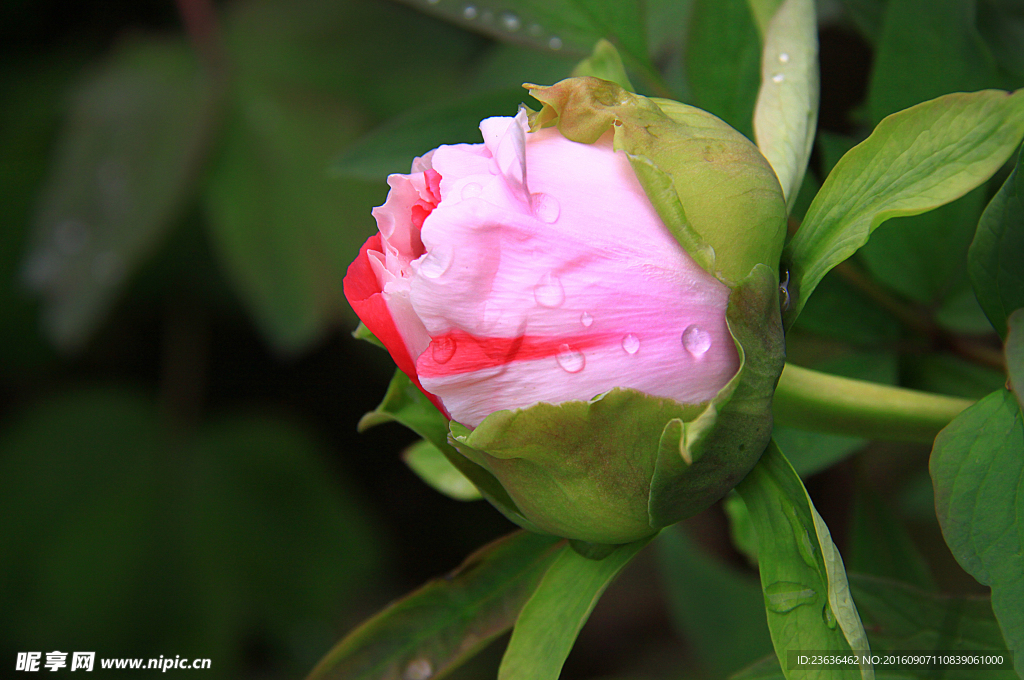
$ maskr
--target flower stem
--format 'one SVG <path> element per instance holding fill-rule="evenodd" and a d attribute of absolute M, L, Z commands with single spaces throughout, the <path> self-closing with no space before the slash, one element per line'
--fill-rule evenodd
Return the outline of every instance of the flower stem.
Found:
<path fill-rule="evenodd" d="M 773 409 L 776 423 L 808 430 L 894 441 L 930 442 L 955 416 L 974 402 L 969 400 L 928 393 L 827 374 L 786 363 L 775 394 Z"/>

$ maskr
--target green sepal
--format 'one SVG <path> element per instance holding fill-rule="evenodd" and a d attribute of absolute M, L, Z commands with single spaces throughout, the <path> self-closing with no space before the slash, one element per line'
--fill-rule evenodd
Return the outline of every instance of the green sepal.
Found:
<path fill-rule="evenodd" d="M 549 533 L 540 530 L 524 517 L 501 484 L 490 472 L 463 456 L 449 444 L 449 422 L 401 370 L 396 369 L 395 373 L 382 401 L 375 410 L 364 414 L 358 425 L 358 431 L 362 432 L 370 427 L 388 422 L 397 422 L 410 429 L 441 451 L 452 465 L 479 489 L 481 495 L 512 522 L 525 529 L 539 533 Z"/>
<path fill-rule="evenodd" d="M 662 429 L 671 419 L 691 420 L 703 410 L 703 405 L 684 405 L 667 398 L 650 396 L 631 389 L 617 388 L 588 402 L 571 400 L 556 406 L 542 402 L 526 409 L 496 411 L 472 431 L 452 421 L 453 445 L 470 460 L 491 472 L 501 482 L 520 511 L 542 531 L 590 543 L 623 544 L 654 534 L 655 529 L 650 526 L 646 504 Z"/>
<path fill-rule="evenodd" d="M 592 54 L 578 64 L 570 74 L 574 77 L 590 76 L 613 82 L 629 92 L 636 92 L 628 76 L 618 51 L 612 43 L 602 38 L 596 42 Z"/>
<path fill-rule="evenodd" d="M 731 293 L 726 315 L 728 326 L 735 342 L 740 361 L 739 371 L 691 422 L 669 422 L 662 432 L 649 500 L 650 526 L 664 527 L 699 512 L 723 496 L 741 480 L 757 462 L 771 438 L 772 424 L 771 397 L 786 359 L 775 275 L 766 265 L 758 265 L 747 279 Z"/>
<path fill-rule="evenodd" d="M 387 349 L 383 343 L 366 327 L 364 323 L 360 322 L 356 329 L 351 334 L 353 338 L 365 341 L 376 346 L 386 350 Z"/>
<path fill-rule="evenodd" d="M 614 83 L 591 77 L 569 78 L 549 87 L 526 86 L 543 107 L 530 117 L 531 130 L 555 125 L 566 139 L 592 144 L 609 130 L 614 130 L 614 148 L 627 154 L 640 182 L 663 221 L 684 248 L 705 269 L 731 287 L 743 281 L 757 264 L 765 264 L 776 273 L 786 231 L 786 203 L 775 172 L 751 141 L 710 113 L 670 100 L 652 99 L 633 94 Z"/>
<path fill-rule="evenodd" d="M 620 544 L 646 537 L 711 505 L 740 481 L 757 461 L 768 442 L 772 428 L 771 397 L 785 358 L 775 274 L 766 265 L 758 265 L 748 278 L 732 292 L 726 317 L 742 363 L 735 376 L 712 401 L 690 406 L 620 387 L 589 401 L 571 401 L 556 405 L 541 403 L 525 409 L 499 411 L 490 415 L 474 431 L 451 422 L 452 442 L 458 451 L 498 479 L 522 514 L 543 531 L 587 543 Z"/>
<path fill-rule="evenodd" d="M 482 499 L 479 489 L 455 467 L 439 448 L 425 440 L 420 440 L 403 451 L 402 459 L 406 464 L 420 479 L 440 493 L 455 500 L 464 501 L 473 501 Z"/>

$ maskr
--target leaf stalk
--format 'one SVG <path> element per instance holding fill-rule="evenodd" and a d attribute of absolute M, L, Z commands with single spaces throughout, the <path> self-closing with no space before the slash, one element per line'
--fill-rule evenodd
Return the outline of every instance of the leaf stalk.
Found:
<path fill-rule="evenodd" d="M 929 443 L 958 414 L 973 403 L 969 400 L 842 377 L 797 366 L 787 363 L 780 378 L 773 402 L 775 423 L 807 430 L 862 437 L 879 440 Z"/>

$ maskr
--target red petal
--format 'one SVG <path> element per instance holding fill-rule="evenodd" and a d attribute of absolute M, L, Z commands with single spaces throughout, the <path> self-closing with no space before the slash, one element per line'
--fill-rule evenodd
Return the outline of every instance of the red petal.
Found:
<path fill-rule="evenodd" d="M 370 237 L 363 245 L 358 256 L 349 267 L 343 282 L 345 296 L 357 315 L 367 327 L 386 347 L 396 364 L 437 408 L 448 417 L 440 399 L 424 390 L 419 381 L 415 368 L 415 362 L 395 324 L 384 299 L 367 254 L 369 250 L 381 251 L 380 233 Z"/>
<path fill-rule="evenodd" d="M 424 377 L 433 378 L 466 373 L 493 368 L 520 361 L 531 361 L 558 355 L 569 347 L 575 350 L 583 350 L 618 341 L 608 334 L 590 333 L 584 335 L 548 337 L 526 335 L 510 338 L 476 336 L 457 329 L 444 335 L 432 337 L 430 346 L 417 360 L 417 369 Z"/>

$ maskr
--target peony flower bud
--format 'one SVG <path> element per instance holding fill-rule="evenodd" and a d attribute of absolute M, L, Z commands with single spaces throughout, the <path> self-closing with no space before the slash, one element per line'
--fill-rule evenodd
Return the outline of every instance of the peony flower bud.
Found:
<path fill-rule="evenodd" d="M 785 205 L 771 169 L 750 142 L 708 114 L 671 102 L 659 104 L 593 78 L 577 78 L 533 92 L 546 106 L 529 122 L 524 109 L 514 118 L 489 118 L 480 124 L 484 143 L 443 146 L 414 161 L 411 174 L 389 176 L 390 193 L 384 205 L 373 210 L 380 232 L 368 240 L 345 278 L 345 294 L 368 329 L 384 344 L 398 365 L 451 421 L 452 442 L 462 454 L 495 477 L 529 527 L 597 544 L 634 541 L 709 505 L 743 477 L 763 450 L 770 432 L 770 398 L 782 361 L 776 270 L 785 226 Z"/>

